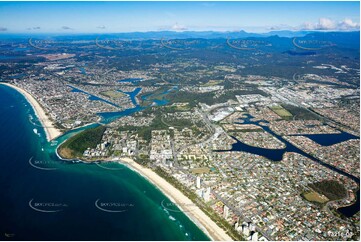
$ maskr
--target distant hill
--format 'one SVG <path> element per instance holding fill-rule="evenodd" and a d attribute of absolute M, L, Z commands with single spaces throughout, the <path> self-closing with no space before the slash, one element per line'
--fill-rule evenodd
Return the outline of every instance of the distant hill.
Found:
<path fill-rule="evenodd" d="M 323 40 L 321 41 L 327 42 L 327 41 L 336 45 L 339 47 L 346 48 L 355 49 L 359 49 L 360 45 L 360 31 L 354 31 L 352 32 L 316 32 L 310 33 L 305 36 L 306 39 L 312 39 Z"/>
<path fill-rule="evenodd" d="M 240 40 L 251 40 L 242 42 L 249 43 L 249 48 L 254 48 L 272 53 L 282 53 L 288 55 L 297 56 L 314 55 L 316 51 L 342 51 L 353 52 L 357 58 L 360 48 L 360 31 L 344 32 L 299 31 L 273 31 L 266 33 L 249 33 L 244 31 L 230 32 L 226 32 L 204 31 L 200 32 L 192 31 L 177 32 L 171 31 L 153 31 L 151 32 L 139 32 L 125 33 L 103 34 L 94 34 L 50 35 L 40 34 L 31 36 L 27 34 L 0 34 L 0 40 L 7 41 L 19 40 L 26 42 L 29 38 L 40 39 L 48 39 L 58 41 L 78 41 L 93 42 L 99 37 L 104 40 L 109 39 L 144 41 L 151 41 L 163 39 L 167 40 L 174 39 L 180 39 L 192 41 L 196 43 L 199 39 L 198 44 L 191 45 L 196 48 L 202 48 L 216 44 L 221 45 L 226 43 L 225 39 L 230 39 L 230 42 Z"/>
<path fill-rule="evenodd" d="M 185 31 L 181 32 L 169 31 L 158 31 L 140 32 L 118 33 L 94 34 L 70 34 L 66 35 L 62 34 L 18 34 L 0 33 L 0 39 L 21 38 L 44 38 L 45 36 L 60 39 L 68 39 L 81 38 L 84 40 L 92 40 L 99 36 L 110 38 L 133 39 L 159 39 L 163 38 L 168 39 L 176 39 L 199 38 L 206 39 L 229 38 L 249 38 L 253 37 L 258 38 L 263 38 L 273 36 L 284 37 L 289 38 L 309 36 L 327 36 L 330 38 L 337 38 L 338 41 L 345 42 L 356 39 L 357 36 L 359 40 L 360 33 L 359 31 L 347 32 L 343 32 L 339 31 L 333 32 L 307 31 L 290 31 L 286 30 L 278 31 L 272 31 L 265 33 L 250 33 L 242 30 L 240 31 L 227 32 L 207 31 Z"/>
<path fill-rule="evenodd" d="M 295 37 L 301 37 L 306 35 L 310 33 L 312 33 L 312 31 L 296 31 L 282 30 L 280 31 L 271 31 L 267 33 L 263 34 L 264 35 L 269 36 L 276 35 L 280 37 L 286 37 L 290 38 Z"/>

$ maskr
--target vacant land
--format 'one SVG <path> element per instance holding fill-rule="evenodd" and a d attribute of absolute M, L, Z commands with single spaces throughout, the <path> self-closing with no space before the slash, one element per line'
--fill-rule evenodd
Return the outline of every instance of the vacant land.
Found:
<path fill-rule="evenodd" d="M 282 106 L 286 109 L 293 115 L 295 120 L 319 120 L 323 123 L 324 119 L 316 114 L 305 108 L 295 106 L 287 104 L 282 104 Z"/>
<path fill-rule="evenodd" d="M 307 200 L 311 202 L 315 202 L 323 204 L 324 203 L 328 202 L 330 200 L 325 196 L 323 195 L 313 191 L 309 192 L 307 192 L 303 194 L 302 194 L 306 200 Z"/>
<path fill-rule="evenodd" d="M 270 109 L 282 118 L 286 120 L 288 120 L 292 118 L 292 114 L 284 108 L 283 107 L 278 105 L 279 106 L 274 106 L 270 107 Z"/>
<path fill-rule="evenodd" d="M 195 168 L 189 170 L 194 174 L 210 173 L 208 172 L 210 172 L 210 168 L 206 167 L 203 167 L 199 168 Z"/>

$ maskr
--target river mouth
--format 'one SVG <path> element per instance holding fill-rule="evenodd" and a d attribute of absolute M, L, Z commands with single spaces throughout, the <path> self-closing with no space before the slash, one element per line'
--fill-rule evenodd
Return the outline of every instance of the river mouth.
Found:
<path fill-rule="evenodd" d="M 36 119 L 34 112 L 23 96 L 12 89 L 1 85 L 0 90 L 1 95 L 0 116 L 0 131 L 5 139 L 0 139 L 1 149 L 0 175 L 1 191 L 4 195 L 0 201 L 0 213 L 5 219 L 0 219 L 0 237 L 5 239 L 50 241 L 55 240 L 124 240 L 128 241 L 133 240 L 211 240 L 208 236 L 191 221 L 184 213 L 174 212 L 165 213 L 162 209 L 161 202 L 172 202 L 152 184 L 130 169 L 118 164 L 106 165 L 99 166 L 82 162 L 62 161 L 55 154 L 56 147 L 69 137 L 87 128 L 96 127 L 96 123 L 67 132 L 52 142 L 46 142 L 44 128 L 38 127 L 38 136 L 33 130 L 36 126 L 29 121 L 29 114 Z M 142 224 L 142 233 L 139 232 L 139 220 Z"/>

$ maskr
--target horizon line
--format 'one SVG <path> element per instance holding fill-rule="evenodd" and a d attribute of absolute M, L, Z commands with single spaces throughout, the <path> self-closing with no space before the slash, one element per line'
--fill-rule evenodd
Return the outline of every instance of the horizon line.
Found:
<path fill-rule="evenodd" d="M 261 32 L 256 32 L 241 30 L 186 30 L 182 31 L 168 30 L 154 30 L 146 31 L 116 32 L 14 32 L 0 31 L 0 35 L 4 35 L 8 34 L 9 35 L 13 34 L 32 35 L 54 34 L 69 35 L 74 35 L 85 34 L 83 35 L 92 34 L 120 34 L 149 33 L 157 33 L 161 32 L 178 33 L 180 34 L 185 33 L 203 33 L 207 32 L 220 33 L 238 33 L 242 32 L 252 34 L 265 34 L 273 32 L 280 32 L 284 31 L 296 33 L 297 32 L 360 32 L 360 29 L 356 29 L 350 30 L 352 29 L 344 30 L 340 29 L 328 30 L 320 30 L 316 29 L 310 30 L 305 29 L 303 30 L 297 30 L 282 29 L 278 30 L 272 30 Z"/>

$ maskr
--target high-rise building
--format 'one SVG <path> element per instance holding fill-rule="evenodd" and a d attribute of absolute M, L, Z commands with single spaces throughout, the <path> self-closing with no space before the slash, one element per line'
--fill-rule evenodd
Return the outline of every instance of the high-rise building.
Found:
<path fill-rule="evenodd" d="M 225 205 L 224 204 L 223 211 L 223 216 L 226 220 L 228 218 L 229 214 L 229 208 Z"/>
<path fill-rule="evenodd" d="M 249 234 L 249 232 L 248 223 L 244 222 L 242 224 L 242 233 L 246 236 L 250 235 Z"/>
<path fill-rule="evenodd" d="M 252 239 L 251 237 L 252 241 L 258 241 L 258 232 L 254 232 L 252 235 Z"/>
<path fill-rule="evenodd" d="M 210 188 L 209 186 L 203 194 L 203 199 L 206 201 L 204 202 L 208 202 L 210 199 Z"/>
<path fill-rule="evenodd" d="M 198 190 L 201 186 L 201 178 L 198 176 L 197 175 L 196 182 L 196 186 Z"/>
<path fill-rule="evenodd" d="M 258 241 L 258 232 L 251 232 L 251 234 L 250 238 L 251 236 L 250 240 L 254 241 Z"/>
<path fill-rule="evenodd" d="M 250 231 L 255 231 L 256 229 L 255 224 L 251 223 L 250 222 L 249 227 Z"/>

